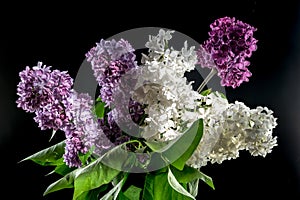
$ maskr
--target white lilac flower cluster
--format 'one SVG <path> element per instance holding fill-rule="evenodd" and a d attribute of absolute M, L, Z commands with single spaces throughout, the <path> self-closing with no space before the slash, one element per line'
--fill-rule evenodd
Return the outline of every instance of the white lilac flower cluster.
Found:
<path fill-rule="evenodd" d="M 143 131 L 143 137 L 151 140 L 168 141 L 177 137 L 197 119 L 203 118 L 204 122 L 204 131 L 203 136 L 197 149 L 187 163 L 189 165 L 196 168 L 207 165 L 208 162 L 221 164 L 225 160 L 236 159 L 239 155 L 239 151 L 244 150 L 248 150 L 254 156 L 266 156 L 266 154 L 271 152 L 272 148 L 277 145 L 277 138 L 272 136 L 273 129 L 277 126 L 276 119 L 273 115 L 272 111 L 265 107 L 258 107 L 255 109 L 251 109 L 241 102 L 229 103 L 225 96 L 218 92 L 213 92 L 205 96 L 200 94 L 192 89 L 192 82 L 188 82 L 183 73 L 193 70 L 197 61 L 197 55 L 195 54 L 194 47 L 188 48 L 186 42 L 182 50 L 178 51 L 168 47 L 168 43 L 172 36 L 173 31 L 165 31 L 161 30 L 157 36 L 150 36 L 146 46 L 149 50 L 149 54 L 144 56 L 141 76 L 138 81 L 143 83 L 143 87 L 138 90 L 135 94 L 135 100 L 146 105 L 145 112 L 148 116 L 145 120 L 146 124 Z"/>
<path fill-rule="evenodd" d="M 251 109 L 241 102 L 236 101 L 233 103 L 229 103 L 219 92 L 215 92 L 203 97 L 203 98 L 207 106 L 206 115 L 204 118 L 204 127 L 205 125 L 203 136 L 197 148 L 192 156 L 188 161 L 187 164 L 193 167 L 198 168 L 207 165 L 208 162 L 221 164 L 225 160 L 236 159 L 239 155 L 239 151 L 244 150 L 248 150 L 252 156 L 261 156 L 265 157 L 267 153 L 271 152 L 273 147 L 277 145 L 277 137 L 272 137 L 272 131 L 277 125 L 276 119 L 273 115 L 273 112 L 267 108 L 259 106 L 255 109 Z"/>
<path fill-rule="evenodd" d="M 141 71 L 141 75 L 138 79 L 138 81 L 142 87 L 138 89 L 134 96 L 134 99 L 142 104 L 148 105 L 145 109 L 147 116 L 145 120 L 146 125 L 144 128 L 142 135 L 144 138 L 165 141 L 172 140 L 181 134 L 183 129 L 188 127 L 196 120 L 203 117 L 202 109 L 200 109 L 200 102 L 201 96 L 198 92 L 193 90 L 191 81 L 189 84 L 183 73 L 193 70 L 197 61 L 197 56 L 194 47 L 188 48 L 186 42 L 180 52 L 167 45 L 172 36 L 173 31 L 165 31 L 161 29 L 157 36 L 150 36 L 146 46 L 149 50 L 149 54 L 143 56 Z"/>

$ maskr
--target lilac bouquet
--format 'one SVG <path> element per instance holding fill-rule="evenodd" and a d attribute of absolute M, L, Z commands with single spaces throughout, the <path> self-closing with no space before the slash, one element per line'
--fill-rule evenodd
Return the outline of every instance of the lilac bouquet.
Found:
<path fill-rule="evenodd" d="M 35 114 L 34 120 L 42 130 L 52 130 L 52 138 L 54 134 L 64 134 L 65 139 L 56 144 L 27 157 L 22 161 L 31 160 L 40 165 L 53 167 L 52 173 L 57 173 L 62 177 L 47 187 L 44 195 L 67 188 L 73 188 L 73 200 L 90 199 L 154 200 L 167 199 L 197 199 L 199 180 L 203 181 L 215 190 L 212 178 L 200 171 L 209 163 L 216 163 L 220 164 L 224 161 L 237 158 L 241 150 L 247 150 L 253 156 L 266 156 L 277 143 L 277 138 L 272 136 L 273 130 L 277 125 L 273 112 L 266 107 L 249 108 L 242 101 L 229 102 L 222 92 L 204 88 L 210 79 L 215 75 L 219 76 L 221 86 L 236 88 L 248 81 L 251 76 L 249 59 L 257 47 L 257 41 L 253 36 L 256 29 L 248 24 L 230 17 L 223 17 L 214 21 L 210 26 L 209 38 L 197 47 L 184 43 L 182 49 L 177 50 L 168 45 L 174 31 L 161 29 L 157 35 L 150 35 L 145 47 L 148 53 L 142 54 L 139 63 L 135 50 L 128 40 L 101 40 L 85 54 L 99 85 L 99 93 L 94 98 L 87 93 L 79 93 L 74 89 L 73 80 L 67 72 L 56 70 L 39 62 L 33 67 L 27 67 L 19 74 L 20 81 L 17 87 L 17 107 Z M 192 82 L 187 80 L 185 73 L 194 70 L 196 65 L 212 69 L 197 90 L 193 90 Z"/>

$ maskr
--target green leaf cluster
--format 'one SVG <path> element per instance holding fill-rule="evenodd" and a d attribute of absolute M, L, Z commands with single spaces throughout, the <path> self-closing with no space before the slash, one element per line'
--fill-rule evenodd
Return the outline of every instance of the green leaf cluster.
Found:
<path fill-rule="evenodd" d="M 197 147 L 201 139 L 203 132 L 203 120 L 201 119 L 196 121 L 193 125 L 175 140 L 168 142 L 149 142 L 134 140 L 115 147 L 107 152 L 101 157 L 93 159 L 92 150 L 85 154 L 80 156 L 83 166 L 79 168 L 69 168 L 63 161 L 63 157 L 65 145 L 64 141 L 61 142 L 34 154 L 21 161 L 31 160 L 36 163 L 43 166 L 53 166 L 54 170 L 50 173 L 57 173 L 63 177 L 48 186 L 44 193 L 46 195 L 67 188 L 73 188 L 73 200 L 80 200 L 87 199 L 92 200 L 96 199 L 107 200 L 155 200 L 176 199 L 181 200 L 195 199 L 196 194 L 192 186 L 195 181 L 202 180 L 214 189 L 214 187 L 212 179 L 197 169 L 187 166 L 186 163 Z M 138 143 L 144 151 L 147 150 L 150 156 L 150 161 L 145 165 L 138 165 L 139 161 L 135 153 L 126 151 L 126 144 Z M 134 180 L 134 174 L 129 170 L 135 167 L 144 167 L 144 173 L 140 174 L 139 184 L 133 184 Z M 155 164 L 161 167 L 157 170 L 149 171 Z M 101 117 L 102 113 L 98 111 L 97 117 Z"/>

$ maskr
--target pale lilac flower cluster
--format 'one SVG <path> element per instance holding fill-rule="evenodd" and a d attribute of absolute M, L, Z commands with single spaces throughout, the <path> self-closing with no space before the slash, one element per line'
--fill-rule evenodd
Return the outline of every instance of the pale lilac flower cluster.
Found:
<path fill-rule="evenodd" d="M 63 72 L 56 70 L 51 71 L 50 66 L 44 66 L 41 61 L 36 64 L 38 65 L 31 68 L 27 66 L 26 69 L 19 73 L 20 78 L 21 80 L 18 85 L 17 90 L 17 95 L 19 96 L 16 102 L 17 106 L 28 112 L 33 112 L 37 115 L 33 118 L 39 125 L 42 130 L 47 129 L 52 129 L 57 130 L 68 125 L 69 119 L 65 112 L 65 111 L 70 105 L 68 99 L 70 95 L 71 88 L 73 84 L 73 80 L 66 71 Z"/>
<path fill-rule="evenodd" d="M 82 131 L 78 130 L 73 126 L 66 126 L 64 130 L 66 136 L 65 145 L 65 152 L 63 156 L 64 160 L 65 163 L 70 167 L 79 167 L 83 164 L 82 163 L 79 157 L 79 152 L 84 153 L 88 152 L 87 151 L 87 149 L 82 142 L 81 137 L 82 137 L 84 133 Z"/>
<path fill-rule="evenodd" d="M 70 115 L 73 123 L 69 126 L 64 129 L 66 137 L 66 145 L 65 149 L 64 160 L 68 166 L 73 167 L 80 167 L 82 164 L 79 158 L 79 153 L 86 153 L 90 148 L 94 147 L 94 154 L 101 155 L 105 149 L 109 149 L 112 145 L 108 139 L 105 136 L 97 120 L 96 116 L 93 111 L 94 102 L 88 94 L 79 94 L 75 91 L 73 91 L 71 101 L 71 105 L 67 111 Z"/>
<path fill-rule="evenodd" d="M 87 60 L 91 63 L 94 74 L 99 84 L 100 88 L 100 96 L 103 102 L 105 102 L 107 106 L 112 106 L 111 103 L 121 103 L 124 108 L 124 102 L 120 102 L 114 99 L 114 93 L 118 90 L 121 79 L 125 74 L 137 68 L 137 62 L 135 61 L 136 55 L 133 53 L 134 51 L 133 47 L 126 40 L 122 39 L 118 41 L 112 40 L 102 40 L 86 54 Z M 123 133 L 121 129 L 113 117 L 112 113 L 108 113 L 105 119 L 100 120 L 101 127 L 104 133 L 109 140 L 116 145 L 117 145 L 129 140 L 129 137 Z M 140 108 L 142 107 L 141 104 L 130 99 L 129 105 L 127 107 L 130 112 L 131 120 L 137 123 L 141 117 L 145 113 Z M 119 113 L 119 115 L 126 116 L 126 113 Z M 117 107 L 119 105 L 112 105 Z M 122 112 L 119 109 L 118 112 Z"/>
<path fill-rule="evenodd" d="M 200 64 L 200 66 L 204 68 L 204 67 L 212 69 L 210 68 L 217 68 L 217 67 L 213 59 L 211 54 L 206 50 L 204 49 L 202 45 L 200 45 L 196 53 L 197 53 L 198 61 L 197 65 L 198 64 Z"/>
<path fill-rule="evenodd" d="M 199 48 L 198 53 L 198 63 L 203 67 L 216 68 L 221 79 L 221 86 L 230 86 L 234 88 L 238 87 L 243 82 L 249 81 L 249 77 L 252 75 L 248 68 L 251 63 L 245 59 L 249 58 L 254 50 L 255 52 L 257 48 L 257 40 L 252 36 L 257 29 L 253 27 L 248 24 L 230 17 L 224 17 L 216 20 L 210 25 L 209 39 L 205 41 L 203 45 Z M 216 65 L 212 65 L 212 60 L 213 62 Z"/>
<path fill-rule="evenodd" d="M 107 41 L 102 39 L 101 41 L 86 54 L 87 60 L 91 63 L 95 78 L 99 84 L 100 88 L 100 96 L 103 102 L 104 102 L 109 106 L 113 100 L 112 97 L 113 91 L 119 83 L 121 77 L 128 71 L 138 66 L 135 60 L 135 56 L 133 47 L 127 41 L 122 39 L 118 41 L 112 40 Z"/>
<path fill-rule="evenodd" d="M 205 127 L 203 136 L 198 147 L 188 162 L 188 164 L 194 167 L 199 168 L 206 165 L 208 162 L 213 163 L 221 163 L 225 160 L 234 159 L 238 157 L 241 150 L 248 150 L 252 156 L 265 156 L 272 151 L 273 147 L 277 145 L 277 137 L 272 136 L 273 129 L 277 126 L 276 118 L 273 116 L 273 112 L 267 108 L 258 106 L 257 108 L 251 109 L 241 102 L 235 101 L 235 103 L 230 103 L 223 97 L 217 93 L 213 93 L 204 98 L 207 104 L 212 106 L 207 108 L 206 116 L 204 119 L 204 123 Z"/>

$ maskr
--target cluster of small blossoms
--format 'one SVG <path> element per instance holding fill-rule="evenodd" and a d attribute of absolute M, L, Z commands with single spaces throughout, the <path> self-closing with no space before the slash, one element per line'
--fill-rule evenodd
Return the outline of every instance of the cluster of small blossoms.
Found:
<path fill-rule="evenodd" d="M 115 120 L 112 114 L 112 112 L 109 112 L 104 118 L 104 119 L 99 120 L 100 124 L 100 126 L 106 136 L 114 145 L 118 145 L 123 143 L 129 141 L 130 137 L 124 134 L 123 133 L 121 129 Z"/>
<path fill-rule="evenodd" d="M 272 136 L 273 129 L 278 125 L 272 111 L 265 107 L 258 107 L 254 109 L 251 109 L 241 102 L 235 101 L 235 103 L 230 103 L 223 97 L 217 93 L 212 93 L 205 98 L 208 106 L 210 103 L 211 107 L 207 106 L 207 111 L 204 120 L 204 133 L 197 149 L 187 163 L 192 166 L 198 168 L 205 166 L 208 162 L 213 163 L 221 163 L 225 160 L 236 159 L 239 155 L 239 151 L 244 150 L 248 150 L 252 156 L 261 156 L 265 157 L 267 153 L 271 152 L 273 147 L 277 145 L 277 137 Z"/>
<path fill-rule="evenodd" d="M 222 98 L 220 93 L 216 92 L 209 95 L 201 97 L 201 104 L 203 109 L 205 109 L 204 114 L 203 120 L 204 130 L 202 137 L 198 146 L 194 153 L 186 163 L 194 167 L 198 167 L 206 165 L 209 160 L 207 156 L 215 145 L 219 138 L 222 130 L 220 124 L 222 121 L 220 118 L 222 115 L 228 104 L 228 101 L 224 98 Z"/>
<path fill-rule="evenodd" d="M 94 147 L 93 153 L 96 155 L 102 155 L 105 150 L 109 149 L 113 145 L 110 141 L 105 135 L 102 130 L 94 112 L 93 111 L 94 102 L 88 94 L 83 93 L 79 94 L 73 90 L 72 97 L 70 101 L 71 105 L 67 112 L 72 120 L 72 123 L 64 129 L 66 137 L 66 145 L 65 149 L 64 160 L 68 166 L 75 167 L 80 167 L 82 164 L 79 158 L 79 153 L 87 153 L 88 150 Z"/>
<path fill-rule="evenodd" d="M 143 131 L 142 136 L 145 138 L 153 138 L 161 140 L 170 140 L 175 138 L 182 132 L 183 126 L 183 122 L 187 122 L 189 127 L 193 122 L 201 117 L 201 113 L 199 110 L 199 105 L 200 94 L 193 90 L 191 85 L 184 76 L 184 73 L 193 69 L 194 69 L 197 62 L 197 56 L 193 46 L 189 50 L 186 42 L 183 48 L 179 51 L 167 47 L 168 42 L 172 37 L 173 31 L 165 31 L 161 29 L 157 36 L 150 36 L 146 46 L 149 50 L 149 55 L 144 55 L 141 75 L 139 76 L 138 83 L 141 87 L 135 92 L 134 100 L 146 105 L 145 112 L 147 116 L 145 120 L 146 124 Z"/>
<path fill-rule="evenodd" d="M 112 99 L 114 90 L 119 83 L 122 76 L 128 71 L 138 66 L 135 60 L 136 56 L 135 56 L 133 47 L 127 41 L 122 39 L 118 41 L 112 40 L 102 40 L 86 54 L 87 60 L 91 63 L 95 78 L 99 84 L 100 88 L 100 96 L 103 102 L 105 102 L 109 107 L 113 99 Z"/>
<path fill-rule="evenodd" d="M 234 88 L 238 87 L 241 83 L 249 81 L 249 77 L 252 75 L 248 68 L 250 62 L 245 60 L 251 56 L 253 51 L 256 51 L 257 47 L 257 40 L 252 36 L 257 29 L 253 27 L 248 24 L 230 17 L 224 17 L 216 20 L 210 25 L 209 39 L 205 41 L 203 45 L 201 45 L 197 52 L 198 56 L 198 63 L 203 67 L 213 68 L 216 69 L 221 79 L 221 86 L 230 86 Z"/>
<path fill-rule="evenodd" d="M 16 102 L 18 107 L 28 112 L 36 113 L 34 119 L 42 130 L 49 129 L 57 130 L 61 129 L 69 124 L 69 119 L 65 111 L 70 105 L 69 99 L 70 95 L 71 88 L 73 85 L 73 80 L 67 72 L 63 72 L 56 70 L 51 71 L 50 66 L 44 66 L 41 61 L 36 64 L 38 65 L 31 68 L 27 66 L 24 70 L 19 73 L 20 79 L 21 79 L 17 87 L 17 95 L 19 96 Z"/>
<path fill-rule="evenodd" d="M 114 107 L 120 106 L 124 107 L 124 102 L 122 102 L 118 99 L 114 99 L 114 94 L 118 92 L 118 90 L 122 77 L 131 71 L 137 69 L 137 63 L 135 60 L 136 56 L 133 48 L 128 41 L 122 39 L 118 41 L 112 40 L 106 40 L 102 40 L 86 54 L 87 60 L 91 63 L 94 74 L 101 88 L 100 91 L 100 96 L 103 102 L 105 102 L 107 106 Z M 99 121 L 103 130 L 105 135 L 116 145 L 117 145 L 129 140 L 129 137 L 123 134 L 121 129 L 111 113 L 108 113 L 105 119 Z M 144 113 L 140 108 L 142 107 L 140 103 L 136 102 L 131 99 L 126 110 L 130 110 L 130 119 L 136 123 L 138 123 L 139 120 Z M 111 105 L 115 103 L 118 103 L 122 105 Z"/>
<path fill-rule="evenodd" d="M 51 67 L 43 65 L 42 62 L 38 62 L 37 66 L 31 68 L 27 66 L 20 74 L 20 81 L 17 88 L 17 94 L 19 97 L 16 102 L 17 106 L 28 112 L 36 113 L 34 120 L 38 123 L 41 130 L 50 129 L 55 131 L 60 130 L 64 131 L 66 136 L 66 151 L 64 156 L 66 164 L 72 167 L 74 166 L 79 167 L 81 163 L 78 156 L 78 152 L 86 153 L 88 147 L 81 141 L 84 133 L 80 126 L 73 124 L 80 118 L 75 118 L 76 115 L 72 112 L 72 109 L 76 109 L 76 102 L 71 100 L 75 93 L 72 89 L 73 84 L 73 80 L 67 72 L 62 72 L 58 70 L 50 70 Z"/>
<path fill-rule="evenodd" d="M 71 126 L 66 127 L 65 131 L 66 135 L 66 145 L 64 157 L 64 160 L 68 166 L 75 167 L 80 167 L 82 164 L 79 158 L 79 153 L 85 153 L 93 147 L 93 155 L 100 156 L 104 154 L 108 150 L 117 145 L 119 145 L 127 141 L 129 141 L 130 137 L 124 134 L 116 122 L 111 113 L 112 112 L 107 113 L 103 119 L 97 119 L 93 109 L 94 102 L 88 94 L 79 94 L 73 91 L 72 96 L 70 109 L 66 111 L 71 115 L 72 122 Z M 130 112 L 133 121 L 139 119 L 143 111 L 135 102 L 131 101 L 129 106 Z"/>

